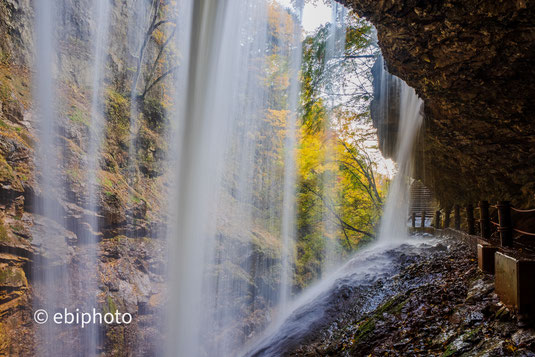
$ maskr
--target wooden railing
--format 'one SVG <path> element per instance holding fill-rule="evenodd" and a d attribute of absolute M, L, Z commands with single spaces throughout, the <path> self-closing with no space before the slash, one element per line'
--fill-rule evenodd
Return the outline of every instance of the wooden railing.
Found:
<path fill-rule="evenodd" d="M 411 216 L 412 217 L 409 217 L 412 223 L 411 224 L 413 228 L 415 228 L 417 223 L 417 218 L 421 219 L 419 221 L 420 226 L 418 227 L 425 227 L 426 218 L 431 218 L 434 216 L 433 215 L 426 212 L 427 211 L 422 211 L 419 216 L 416 212 L 413 212 Z"/>
<path fill-rule="evenodd" d="M 509 201 L 500 201 L 495 205 L 490 205 L 488 201 L 480 201 L 477 208 L 479 211 L 479 233 L 482 238 L 489 239 L 492 235 L 492 227 L 496 227 L 495 231 L 499 233 L 500 245 L 504 247 L 512 247 L 514 242 L 514 233 L 517 233 L 517 237 L 524 236 L 535 237 L 535 233 L 526 231 L 520 227 L 513 225 L 512 212 L 519 214 L 528 214 L 535 213 L 535 209 L 522 209 L 513 207 Z M 451 223 L 450 219 L 451 213 L 451 209 L 446 209 L 442 211 L 437 210 L 434 215 L 434 224 L 435 228 L 449 228 Z M 476 220 L 474 216 L 474 207 L 471 203 L 464 206 L 466 221 L 467 233 L 471 235 L 476 235 Z M 458 204 L 453 206 L 453 224 L 455 229 L 461 230 L 461 208 Z M 492 221 L 490 211 L 491 207 L 497 210 L 498 221 Z M 421 220 L 421 227 L 425 227 L 425 217 L 431 217 L 424 212 L 420 214 Z M 412 213 L 412 227 L 416 227 L 416 213 Z M 493 215 L 497 216 L 495 211 Z"/>

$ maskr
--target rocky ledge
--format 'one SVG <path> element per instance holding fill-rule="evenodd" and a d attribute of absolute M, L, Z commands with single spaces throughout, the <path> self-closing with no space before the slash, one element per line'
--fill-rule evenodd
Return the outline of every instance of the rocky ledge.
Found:
<path fill-rule="evenodd" d="M 444 356 L 535 356 L 535 332 L 526 321 L 518 322 L 516 316 L 500 303 L 495 293 L 492 277 L 478 271 L 476 261 L 466 253 L 470 250 L 464 243 L 446 238 L 442 249 L 430 255 L 417 257 L 412 263 L 405 266 L 398 275 L 391 278 L 389 282 L 379 282 L 367 295 L 385 296 L 374 310 L 363 313 L 358 301 L 349 306 L 310 340 L 287 353 L 293 356 L 407 356 L 411 355 Z M 392 294 L 383 291 L 385 286 L 405 287 Z"/>
<path fill-rule="evenodd" d="M 418 240 L 390 248 L 376 247 L 357 253 L 349 265 L 346 273 L 340 274 L 328 289 L 323 288 L 314 298 L 297 308 L 275 332 L 258 343 L 246 356 L 436 356 L 535 356 L 535 331 L 532 323 L 524 319 L 519 322 L 517 316 L 500 303 L 494 289 L 492 277 L 480 272 L 468 246 L 461 240 L 449 237 L 435 238 L 428 235 Z"/>

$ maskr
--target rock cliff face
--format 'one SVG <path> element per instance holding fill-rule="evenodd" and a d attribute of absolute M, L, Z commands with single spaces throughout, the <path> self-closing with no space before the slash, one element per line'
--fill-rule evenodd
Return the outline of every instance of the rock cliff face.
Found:
<path fill-rule="evenodd" d="M 165 178 L 162 161 L 166 148 L 162 146 L 163 111 L 157 97 L 151 97 L 139 104 L 140 124 L 137 132 L 138 150 L 135 185 L 129 185 L 128 153 L 130 112 L 128 80 L 131 76 L 128 68 L 135 67 L 137 46 L 132 34 L 143 30 L 143 22 L 131 17 L 133 2 L 115 2 L 111 12 L 110 49 L 106 60 L 107 66 L 105 113 L 107 124 L 106 141 L 98 175 L 98 212 L 87 212 L 87 180 L 84 173 L 89 135 L 92 64 L 91 32 L 96 24 L 91 21 L 92 1 L 63 1 L 59 3 L 57 42 L 56 71 L 59 75 L 58 140 L 63 145 L 61 175 L 68 185 L 53 192 L 42 192 L 38 184 L 39 172 L 35 171 L 33 159 L 38 138 L 32 109 L 33 23 L 34 11 L 31 2 L 26 0 L 8 0 L 0 3 L 0 355 L 35 355 L 35 324 L 32 320 L 32 305 L 39 306 L 39 282 L 32 274 L 44 259 L 53 266 L 65 265 L 75 282 L 77 276 L 85 274 L 82 258 L 90 248 L 80 240 L 89 232 L 100 238 L 99 288 L 98 301 L 102 311 L 124 310 L 136 317 L 130 326 L 109 326 L 104 332 L 103 351 L 114 355 L 138 353 L 147 354 L 157 349 L 159 310 L 162 304 L 165 242 L 158 238 L 164 222 L 159 204 Z M 42 195 L 52 195 L 61 205 L 67 229 L 57 222 L 46 220 L 36 212 L 34 202 Z M 54 229 L 57 250 L 43 250 L 42 233 L 44 226 Z M 149 62 L 156 56 L 158 49 L 156 43 L 149 43 L 145 57 Z M 100 216 L 99 231 L 89 225 L 89 217 L 96 214 Z M 80 298 L 84 296 L 84 286 L 72 286 Z M 138 8 L 138 12 L 147 13 L 151 2 L 137 2 L 148 8 Z"/>
<path fill-rule="evenodd" d="M 31 63 L 31 51 L 32 27 L 31 25 L 33 16 L 30 4 L 30 0 L 5 0 L 0 5 L 0 35 L 2 39 L 0 42 L 1 58 L 2 63 L 8 62 L 17 63 L 20 65 L 26 66 Z"/>
<path fill-rule="evenodd" d="M 416 0 L 338 0 L 375 24 L 381 49 L 389 71 L 407 82 L 425 101 L 425 122 L 417 156 L 418 176 L 433 190 L 444 207 L 453 203 L 474 202 L 481 199 L 495 200 L 508 198 L 520 205 L 535 206 L 535 100 L 535 2 L 528 0 L 505 1 L 475 0 L 464 1 L 454 0 L 435 2 Z"/>

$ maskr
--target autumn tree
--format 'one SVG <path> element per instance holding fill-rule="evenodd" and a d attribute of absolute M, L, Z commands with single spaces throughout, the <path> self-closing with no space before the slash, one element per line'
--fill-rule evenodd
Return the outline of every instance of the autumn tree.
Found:
<path fill-rule="evenodd" d="M 368 109 L 371 98 L 371 70 L 378 50 L 374 43 L 371 25 L 351 12 L 346 19 L 346 26 L 343 38 L 333 39 L 339 25 L 327 24 L 305 39 L 303 45 L 301 124 L 298 153 L 299 179 L 298 206 L 298 285 L 303 287 L 322 273 L 327 258 L 326 247 L 330 239 L 335 242 L 340 257 L 348 255 L 363 243 L 374 239 L 384 197 L 383 189 L 377 179 L 377 169 L 370 154 L 374 149 L 370 143 L 374 141 L 375 131 L 371 128 Z M 334 41 L 339 41 L 339 48 L 338 53 L 332 50 Z"/>
<path fill-rule="evenodd" d="M 177 51 L 173 43 L 177 30 L 177 25 L 175 17 L 176 13 L 174 7 L 177 4 L 163 0 L 152 0 L 151 4 L 150 19 L 148 25 L 143 34 L 140 49 L 136 61 L 136 69 L 133 77 L 131 89 L 131 98 L 138 98 L 143 100 L 147 94 L 152 89 L 176 70 L 179 65 L 168 66 L 169 63 L 176 63 Z M 157 47 L 156 56 L 149 61 L 146 61 L 146 57 L 148 46 L 152 41 Z M 144 77 L 140 88 L 139 89 L 140 80 L 142 76 Z"/>

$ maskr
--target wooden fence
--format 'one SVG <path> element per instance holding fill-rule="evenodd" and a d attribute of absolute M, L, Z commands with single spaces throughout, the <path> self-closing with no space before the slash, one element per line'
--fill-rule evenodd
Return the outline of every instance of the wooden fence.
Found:
<path fill-rule="evenodd" d="M 535 213 L 535 209 L 522 209 L 512 206 L 509 201 L 500 201 L 495 205 L 490 205 L 488 201 L 480 201 L 477 210 L 479 210 L 479 233 L 481 237 L 487 239 L 491 238 L 492 232 L 492 227 L 495 227 L 500 239 L 500 245 L 503 247 L 512 247 L 514 242 L 514 233 L 517 233 L 517 237 L 524 236 L 535 237 L 535 233 L 527 231 L 515 225 L 512 218 L 512 213 L 519 214 L 530 214 Z M 434 215 L 434 224 L 435 228 L 450 228 L 450 223 L 451 209 L 447 209 L 443 211 L 437 210 Z M 471 235 L 476 235 L 476 220 L 474 214 L 474 206 L 471 204 L 464 206 L 466 221 L 467 233 Z M 458 204 L 453 207 L 454 221 L 454 229 L 461 230 L 461 208 Z M 425 212 L 421 212 L 421 227 L 425 227 L 425 218 L 430 216 Z M 416 227 L 416 213 L 413 211 L 411 216 L 412 222 L 412 227 Z M 496 215 L 497 212 L 498 222 L 492 220 L 491 217 Z M 490 209 L 497 210 L 492 215 Z"/>

